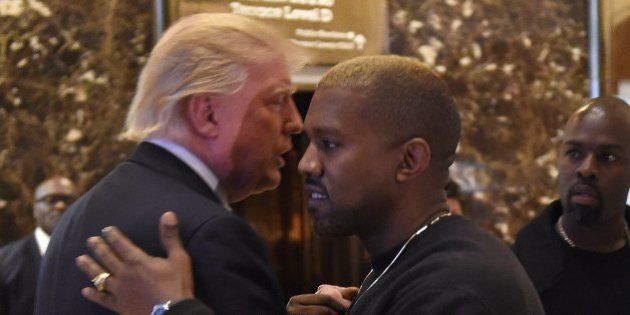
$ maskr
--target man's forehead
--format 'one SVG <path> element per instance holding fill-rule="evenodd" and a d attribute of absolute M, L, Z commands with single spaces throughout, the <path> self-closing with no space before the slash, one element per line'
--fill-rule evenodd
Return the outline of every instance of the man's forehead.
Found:
<path fill-rule="evenodd" d="M 627 137 L 620 137 L 618 133 L 614 132 L 609 132 L 605 129 L 596 131 L 587 129 L 572 128 L 565 131 L 565 134 L 561 136 L 560 141 L 561 144 L 567 146 L 585 146 L 608 149 L 618 149 L 626 151 L 630 151 L 630 139 Z"/>
<path fill-rule="evenodd" d="M 326 113 L 325 108 L 315 103 L 311 103 L 307 113 L 304 120 L 305 131 L 312 135 L 328 133 L 333 133 L 340 127 L 336 119 L 331 119 L 331 113 Z"/>
<path fill-rule="evenodd" d="M 277 89 L 291 89 L 293 86 L 291 80 L 291 75 L 285 60 L 281 58 L 269 60 L 249 65 L 246 70 L 248 74 L 244 88 L 240 92 L 247 92 L 250 88 L 257 91 L 253 94 L 268 93 L 272 93 Z"/>
<path fill-rule="evenodd" d="M 274 80 L 273 81 L 269 83 L 269 85 L 264 88 L 264 92 L 265 91 L 272 93 L 285 92 L 294 93 L 297 89 L 296 85 L 292 83 L 290 79 L 286 78 L 282 79 Z"/>
<path fill-rule="evenodd" d="M 334 94 L 330 94 L 325 90 L 320 90 L 315 92 L 305 118 L 305 124 L 306 128 L 321 130 L 337 129 L 341 109 L 347 105 L 342 102 L 341 96 Z"/>
<path fill-rule="evenodd" d="M 626 140 L 630 140 L 630 116 L 626 115 L 615 115 L 615 113 L 608 112 L 596 107 L 588 110 L 581 109 L 573 115 L 565 126 L 563 131 L 566 136 L 570 136 L 576 134 L 591 134 L 595 137 L 608 137 L 613 139 Z"/>
<path fill-rule="evenodd" d="M 36 198 L 40 198 L 47 195 L 56 194 L 67 194 L 69 195 L 74 194 L 74 185 L 69 179 L 65 178 L 54 178 L 46 181 L 41 184 L 37 189 L 35 195 Z"/>

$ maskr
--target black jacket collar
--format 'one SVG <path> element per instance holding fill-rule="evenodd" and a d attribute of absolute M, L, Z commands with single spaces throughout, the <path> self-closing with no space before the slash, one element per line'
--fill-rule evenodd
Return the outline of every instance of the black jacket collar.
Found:
<path fill-rule="evenodd" d="M 557 200 L 547 206 L 537 218 L 536 218 L 520 232 L 513 248 L 519 259 L 527 271 L 532 281 L 539 292 L 542 292 L 555 284 L 565 270 L 569 259 L 572 254 L 572 249 L 556 232 L 554 226 L 563 212 L 561 201 Z M 630 207 L 626 206 L 625 219 L 630 221 Z"/>
<path fill-rule="evenodd" d="M 141 142 L 136 148 L 129 159 L 129 162 L 140 164 L 153 170 L 173 178 L 183 183 L 192 189 L 203 195 L 207 196 L 217 203 L 222 204 L 217 196 L 200 176 L 185 163 L 168 151 L 158 146 L 148 142 Z"/>

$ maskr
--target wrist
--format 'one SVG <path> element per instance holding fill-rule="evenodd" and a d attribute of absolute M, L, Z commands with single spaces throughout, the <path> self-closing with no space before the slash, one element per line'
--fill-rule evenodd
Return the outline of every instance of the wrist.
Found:
<path fill-rule="evenodd" d="M 169 300 L 165 302 L 160 304 L 154 305 L 150 315 L 162 315 L 166 313 L 171 308 L 174 303 L 173 304 L 172 300 Z"/>
<path fill-rule="evenodd" d="M 152 313 L 151 311 L 150 315 L 162 315 L 174 307 L 178 304 L 185 301 L 193 300 L 194 296 L 193 295 L 187 296 L 189 295 L 185 295 L 185 296 L 178 298 L 171 299 L 162 303 L 157 304 L 153 306 Z"/>

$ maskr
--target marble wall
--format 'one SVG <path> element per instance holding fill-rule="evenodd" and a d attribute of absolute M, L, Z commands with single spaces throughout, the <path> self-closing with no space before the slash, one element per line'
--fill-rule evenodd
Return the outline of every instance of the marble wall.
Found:
<path fill-rule="evenodd" d="M 464 131 L 453 176 L 462 185 L 465 211 L 483 226 L 509 242 L 520 227 L 554 197 L 556 172 L 554 147 L 551 142 L 563 122 L 587 95 L 586 58 L 586 1 L 561 0 L 388 0 L 391 52 L 418 57 L 443 74 L 456 96 L 463 117 Z M 138 73 L 151 46 L 151 0 L 122 1 L 114 0 L 0 0 L 0 171 L 0 244 L 30 232 L 33 226 L 30 216 L 31 190 L 41 180 L 50 174 L 63 174 L 77 180 L 83 189 L 87 189 L 129 153 L 131 145 L 117 139 Z M 358 268 L 327 268 L 312 261 L 311 257 L 332 257 L 329 263 L 345 267 L 352 258 L 321 252 L 330 245 L 310 246 L 319 241 L 311 236 L 308 220 L 300 208 L 299 179 L 294 170 L 285 170 L 285 179 L 278 195 L 263 195 L 237 206 L 259 231 L 276 252 L 271 259 L 280 276 L 293 281 L 292 288 L 302 290 L 321 280 L 344 279 L 340 274 L 354 273 L 353 279 L 363 275 Z M 341 246 L 337 251 L 359 255 L 361 250 Z M 282 210 L 272 215 L 268 211 L 277 205 Z M 287 262 L 288 252 L 296 263 Z M 288 165 L 295 166 L 296 156 Z"/>
<path fill-rule="evenodd" d="M 134 89 L 136 79 L 151 44 L 151 1 L 83 0 L 62 1 L 58 0 L 0 0 L 0 135 L 0 243 L 27 233 L 32 229 L 31 211 L 32 189 L 45 177 L 54 174 L 62 174 L 75 179 L 84 190 L 107 173 L 131 148 L 129 144 L 117 140 L 116 135 L 121 128 L 124 114 Z"/>
<path fill-rule="evenodd" d="M 414 56 L 431 65 L 445 77 L 457 99 L 463 122 L 463 137 L 458 151 L 459 157 L 453 169 L 453 176 L 464 190 L 464 210 L 480 224 L 508 242 L 512 241 L 516 232 L 556 196 L 555 189 L 555 148 L 552 141 L 567 118 L 588 95 L 587 64 L 586 1 L 562 0 L 391 0 L 390 4 L 391 50 L 395 53 Z"/>

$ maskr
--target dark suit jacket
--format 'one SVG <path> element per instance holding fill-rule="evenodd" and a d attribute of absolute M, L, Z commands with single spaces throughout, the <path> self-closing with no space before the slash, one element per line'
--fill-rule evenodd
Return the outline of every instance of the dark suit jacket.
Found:
<path fill-rule="evenodd" d="M 36 283 L 41 257 L 37 243 L 33 234 L 31 235 L 6 245 L 0 248 L 0 315 L 18 315 L 33 314 L 33 308 L 35 297 Z"/>
<path fill-rule="evenodd" d="M 158 227 L 159 217 L 168 210 L 176 211 L 180 222 L 180 231 L 185 247 L 192 257 L 196 297 L 211 307 L 217 314 L 235 314 L 256 313 L 275 314 L 283 312 L 284 304 L 278 283 L 267 262 L 263 244 L 247 222 L 222 207 L 217 198 L 197 174 L 181 161 L 164 149 L 149 143 L 141 143 L 128 161 L 122 163 L 70 207 L 56 227 L 42 265 L 37 294 L 36 314 L 109 314 L 109 312 L 86 300 L 79 294 L 82 288 L 91 285 L 89 279 L 76 268 L 74 259 L 87 251 L 85 242 L 88 237 L 100 234 L 102 228 L 112 225 L 119 227 L 134 242 L 150 254 L 156 256 L 165 256 L 159 242 Z"/>

